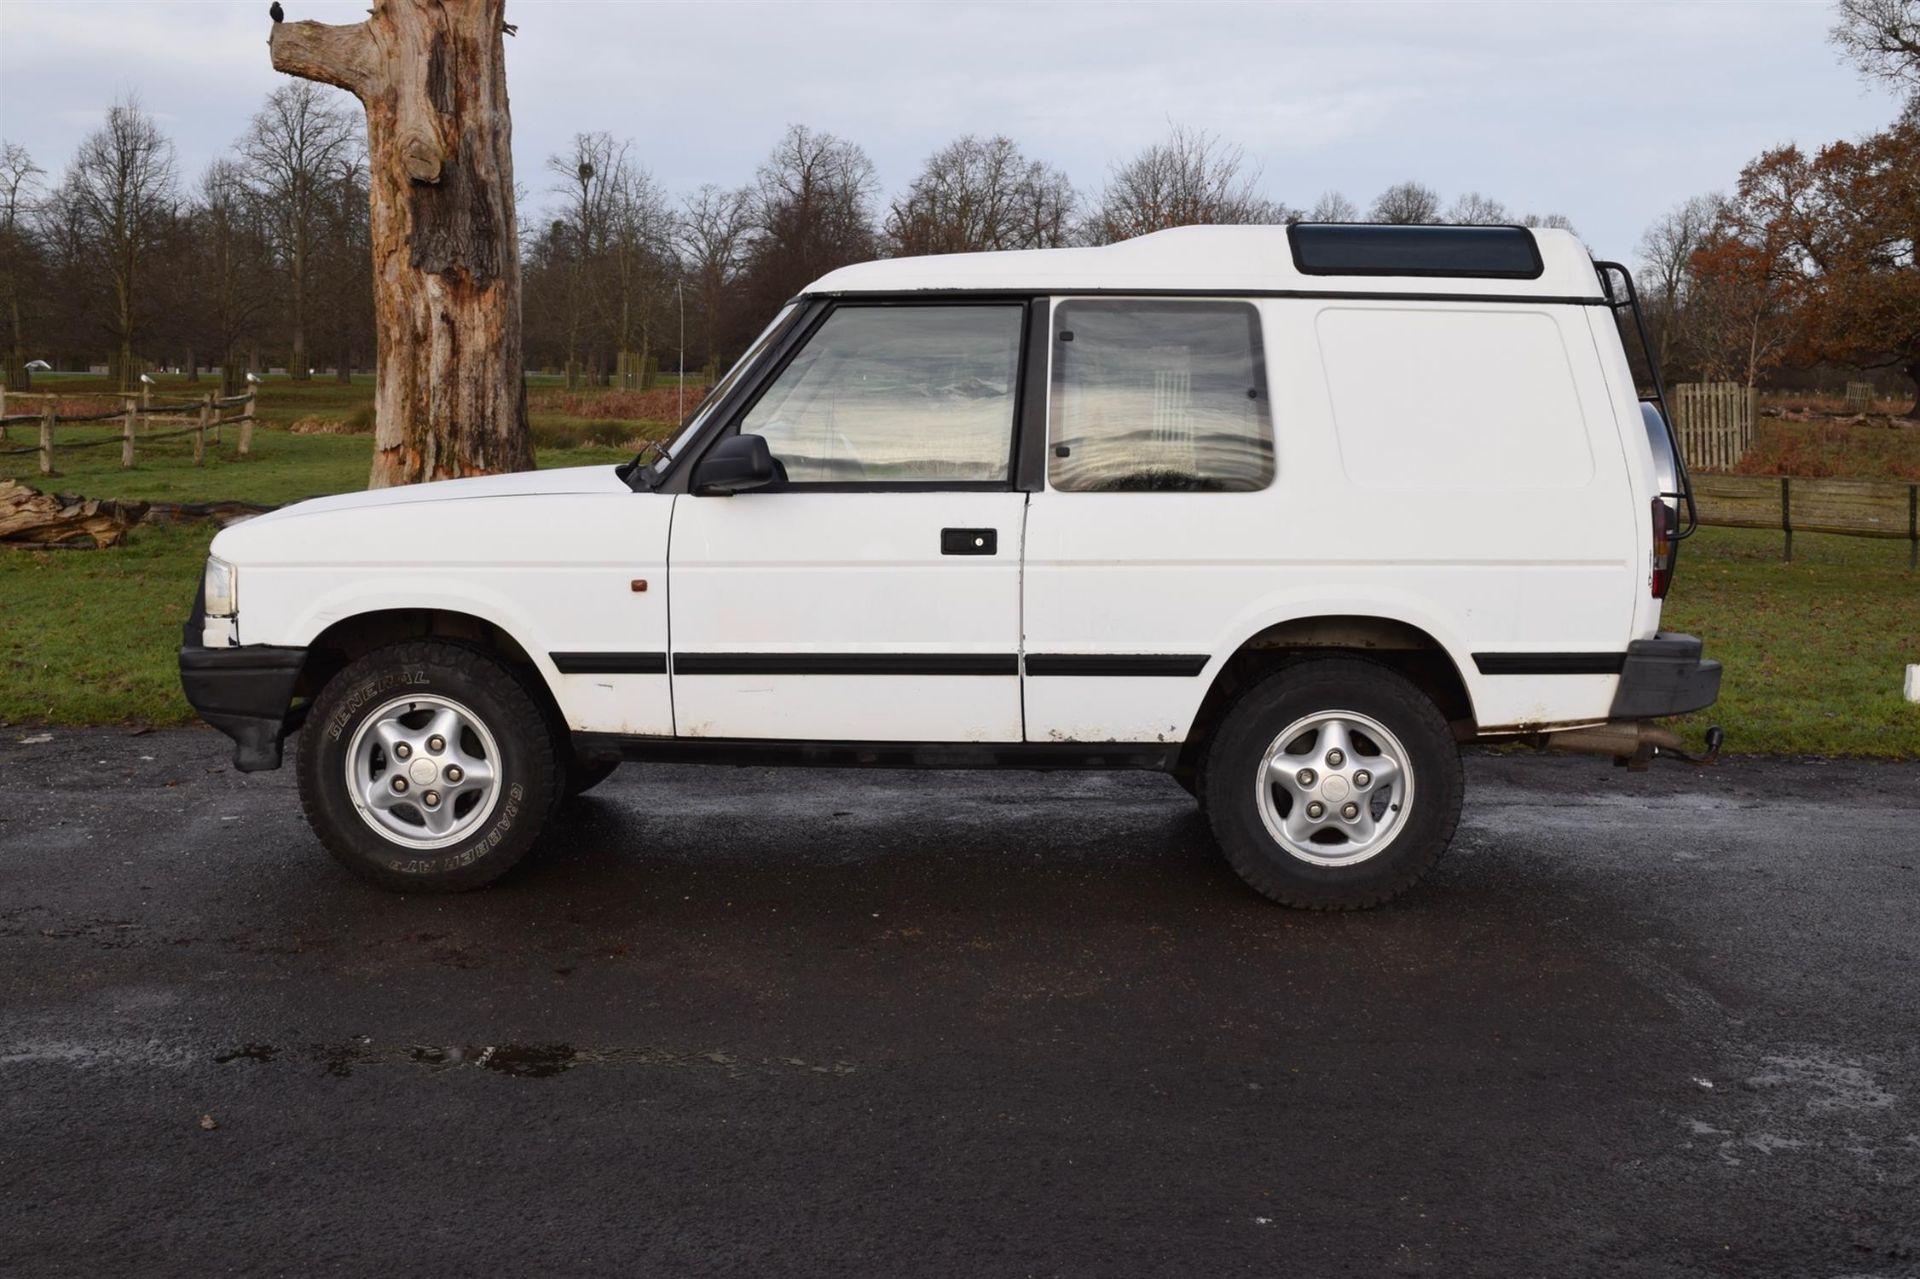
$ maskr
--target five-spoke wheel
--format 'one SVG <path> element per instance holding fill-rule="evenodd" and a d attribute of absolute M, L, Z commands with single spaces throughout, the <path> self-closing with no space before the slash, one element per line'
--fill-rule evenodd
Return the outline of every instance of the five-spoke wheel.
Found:
<path fill-rule="evenodd" d="M 1259 811 L 1268 833 L 1292 855 L 1318 865 L 1348 865 L 1379 854 L 1392 842 L 1402 827 L 1401 816 L 1413 801 L 1413 779 L 1405 748 L 1390 730 L 1371 717 L 1347 710 L 1335 710 L 1305 716 L 1281 731 L 1270 744 L 1253 779 Z"/>
<path fill-rule="evenodd" d="M 438 848 L 459 840 L 491 815 L 498 797 L 496 762 L 500 750 L 486 724 L 470 708 L 444 697 L 431 694 L 396 698 L 381 706 L 359 724 L 346 753 L 347 784 L 362 817 L 387 839 L 405 846 L 424 849 Z"/>

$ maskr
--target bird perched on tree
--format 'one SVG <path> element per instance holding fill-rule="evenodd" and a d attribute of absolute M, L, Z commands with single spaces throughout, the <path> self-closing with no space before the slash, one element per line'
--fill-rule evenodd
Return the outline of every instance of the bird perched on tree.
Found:
<path fill-rule="evenodd" d="M 276 24 L 283 22 L 285 14 L 279 0 L 275 0 L 270 6 L 269 12 L 271 20 Z"/>

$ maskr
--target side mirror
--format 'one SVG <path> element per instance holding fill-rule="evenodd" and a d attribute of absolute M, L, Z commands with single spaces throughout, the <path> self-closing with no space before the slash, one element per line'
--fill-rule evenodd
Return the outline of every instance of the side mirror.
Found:
<path fill-rule="evenodd" d="M 768 485 L 776 479 L 775 463 L 765 439 L 757 434 L 739 434 L 721 440 L 712 447 L 696 466 L 691 477 L 690 490 L 695 496 L 729 496 L 735 493 Z"/>

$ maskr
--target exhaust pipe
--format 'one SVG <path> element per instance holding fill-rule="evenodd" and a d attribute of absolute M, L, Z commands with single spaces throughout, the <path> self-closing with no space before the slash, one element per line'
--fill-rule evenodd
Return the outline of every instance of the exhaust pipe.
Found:
<path fill-rule="evenodd" d="M 1706 736 L 1707 752 L 1697 758 L 1684 751 L 1681 738 L 1674 732 L 1643 720 L 1629 720 L 1547 733 L 1539 740 L 1543 749 L 1610 756 L 1618 763 L 1636 771 L 1644 770 L 1654 758 L 1663 757 L 1697 765 L 1711 764 L 1717 759 L 1724 741 L 1724 731 L 1717 726 L 1708 729 Z"/>

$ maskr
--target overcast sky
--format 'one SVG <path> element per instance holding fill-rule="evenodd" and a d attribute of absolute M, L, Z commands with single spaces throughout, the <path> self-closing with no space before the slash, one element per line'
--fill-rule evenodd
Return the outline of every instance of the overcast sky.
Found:
<path fill-rule="evenodd" d="M 540 203 L 550 182 L 540 163 L 579 130 L 633 137 L 635 153 L 669 191 L 745 181 L 789 121 L 829 130 L 864 145 L 889 193 L 905 187 L 928 152 L 960 133 L 1005 133 L 1092 190 L 1116 163 L 1180 122 L 1242 145 L 1270 196 L 1301 206 L 1336 188 L 1363 206 L 1386 184 L 1413 177 L 1451 197 L 1470 188 L 1503 200 L 1513 212 L 1563 212 L 1602 256 L 1628 255 L 1647 221 L 1688 194 L 1731 187 L 1743 161 L 1788 139 L 1812 145 L 1882 127 L 1896 112 L 1890 93 L 1865 86 L 1824 41 L 1832 17 L 1825 3 L 1198 4 L 614 3 L 511 0 L 519 35 L 507 40 L 518 182 Z M 135 92 L 176 141 L 182 175 L 191 178 L 228 147 L 278 78 L 267 63 L 267 0 L 0 0 L 0 132 L 56 174 L 115 97 Z M 357 22 L 369 1 L 284 0 L 290 19 Z"/>

